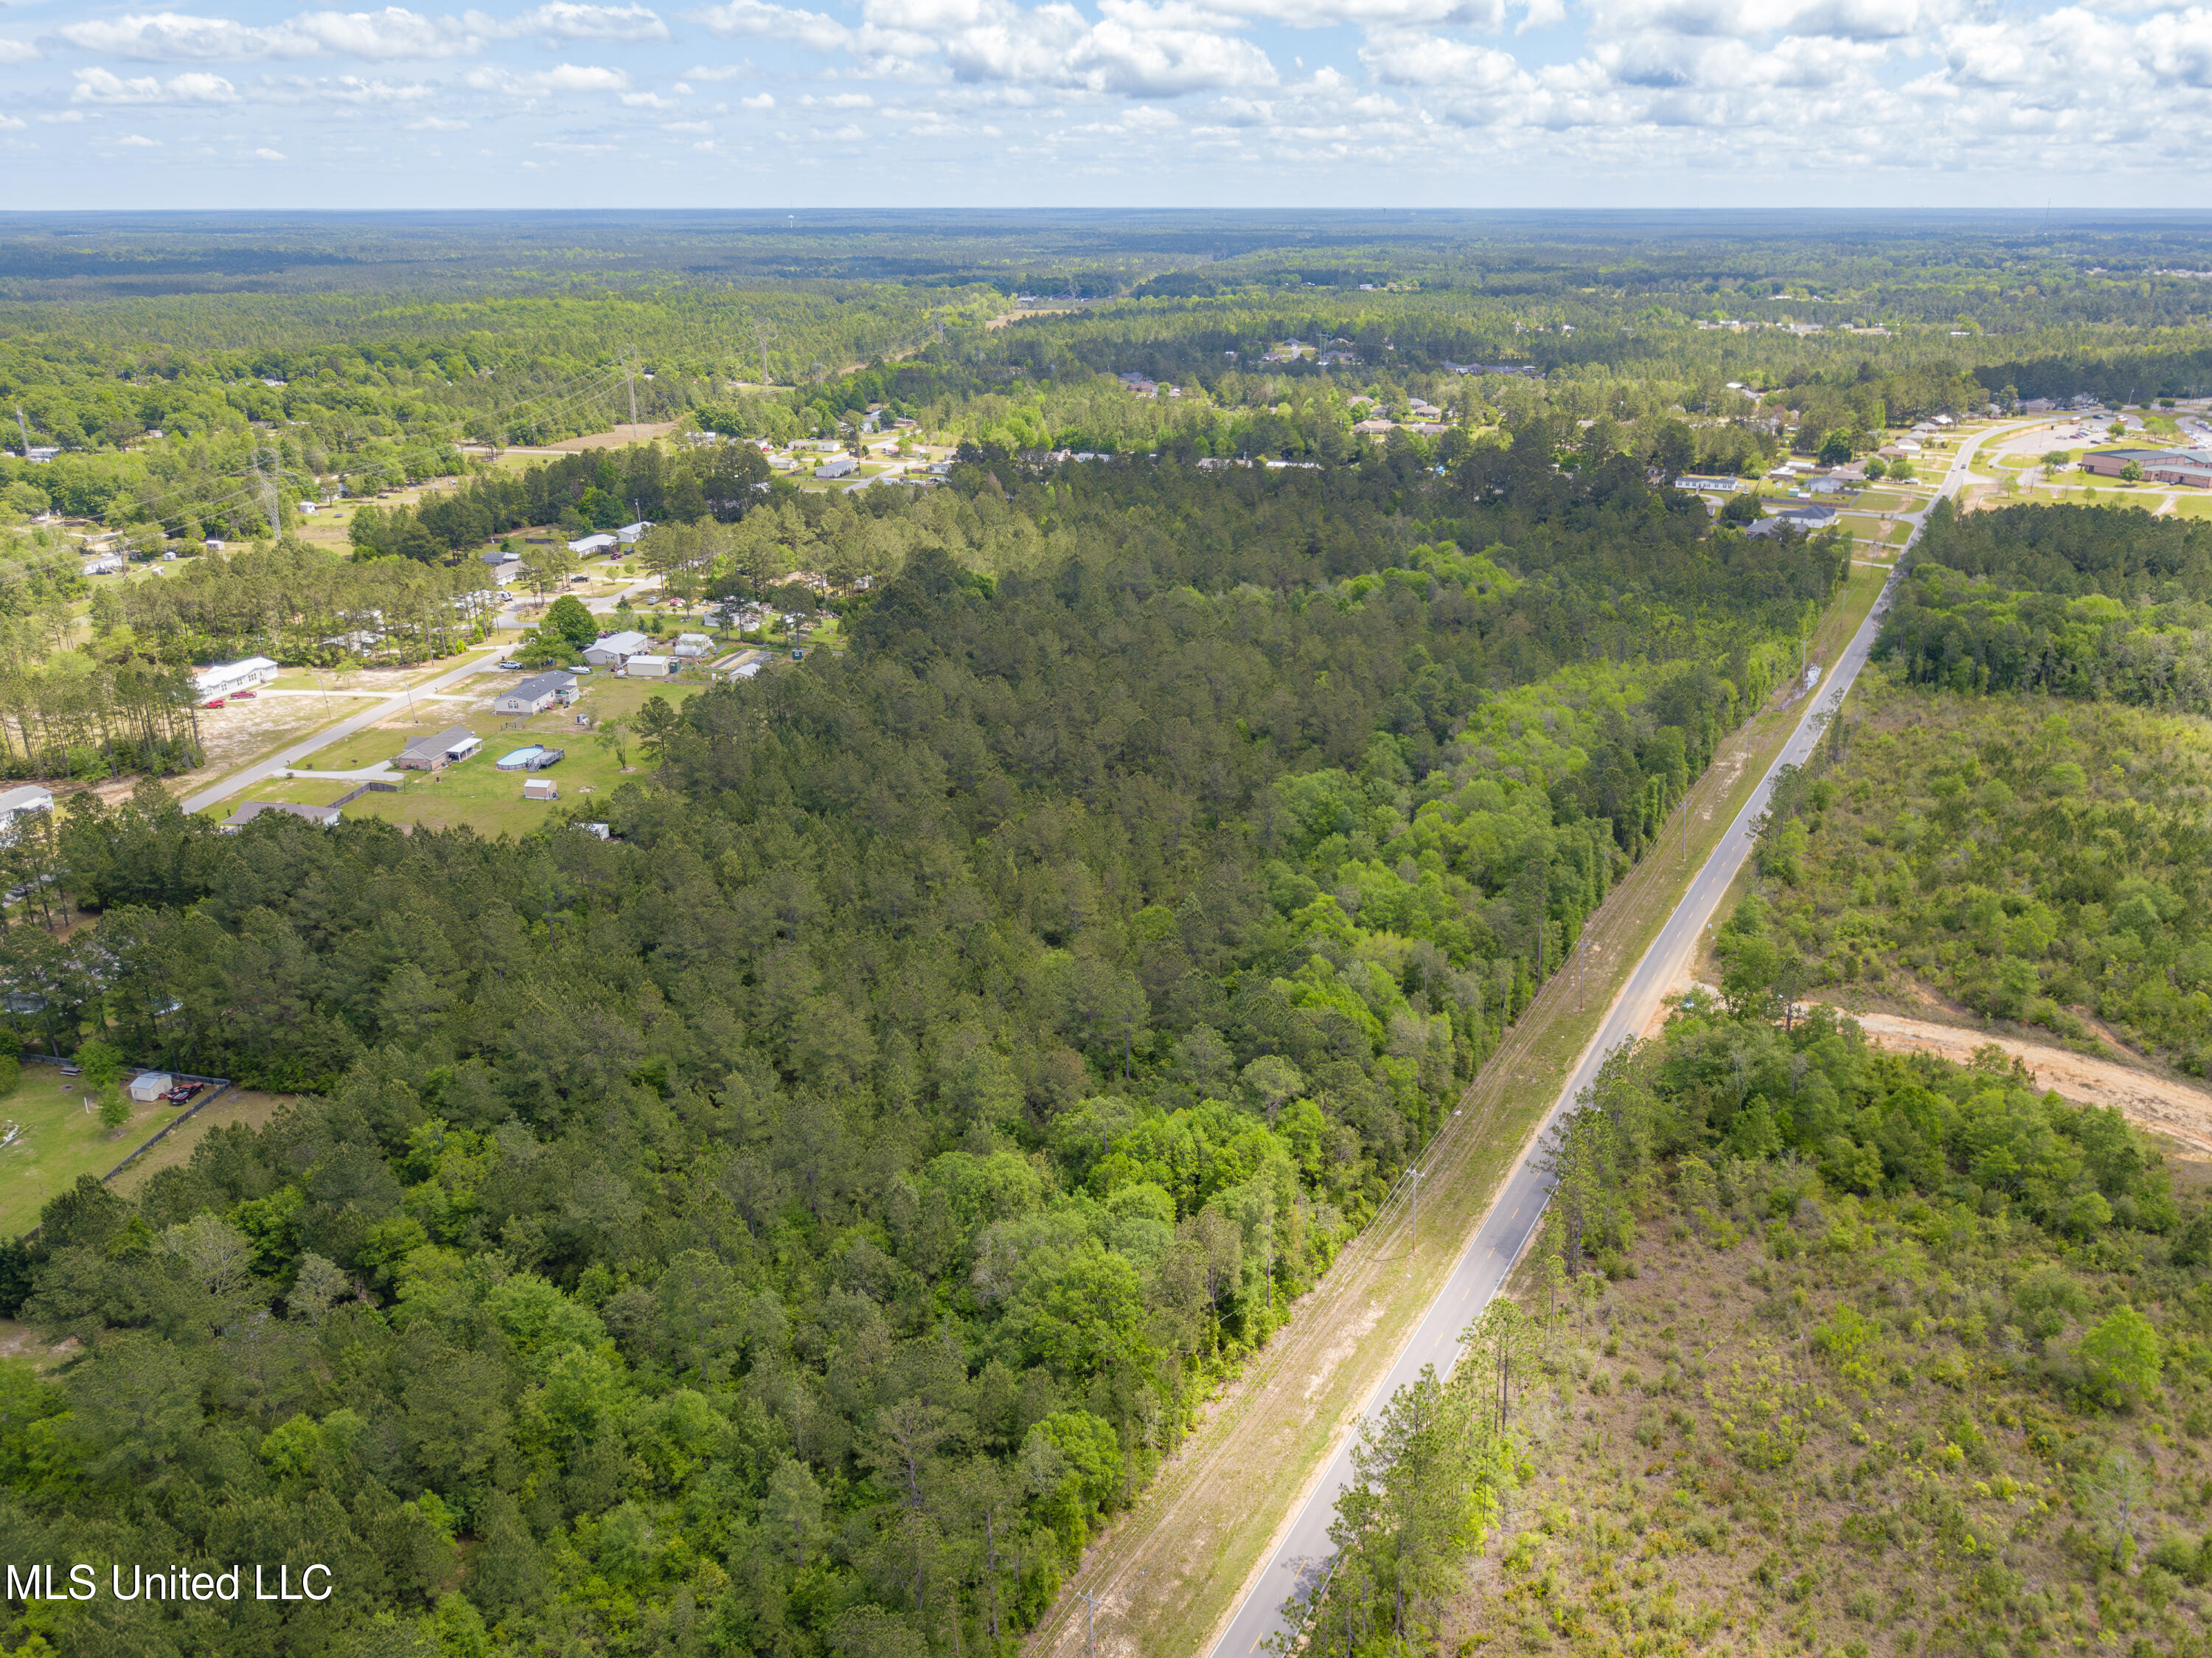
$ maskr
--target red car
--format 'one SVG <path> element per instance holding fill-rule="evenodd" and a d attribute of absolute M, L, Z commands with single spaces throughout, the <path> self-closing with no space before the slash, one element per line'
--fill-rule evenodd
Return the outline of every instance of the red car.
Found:
<path fill-rule="evenodd" d="M 258 696 L 258 692 L 250 689 L 246 689 L 233 693 L 229 693 L 229 700 L 234 700 L 252 699 Z"/>
<path fill-rule="evenodd" d="M 226 698 L 218 698 L 209 701 L 203 704 L 204 709 L 210 710 L 221 710 L 226 706 Z"/>

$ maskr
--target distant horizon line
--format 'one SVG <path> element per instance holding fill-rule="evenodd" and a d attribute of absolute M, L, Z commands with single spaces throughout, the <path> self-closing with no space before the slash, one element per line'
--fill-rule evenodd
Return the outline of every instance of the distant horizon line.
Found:
<path fill-rule="evenodd" d="M 998 219 L 1059 216 L 1091 219 L 1147 215 L 1237 219 L 1598 219 L 1733 218 L 1770 221 L 1918 219 L 2212 222 L 2212 208 L 2094 206 L 2052 204 L 2038 207 L 1791 206 L 1480 207 L 1272 207 L 1188 205 L 1056 206 L 872 206 L 744 208 L 708 206 L 423 207 L 141 207 L 0 208 L 0 222 L 118 218 L 330 219 L 489 217 L 551 221 L 591 217 L 643 218 L 696 216 L 796 221 L 853 217 Z"/>

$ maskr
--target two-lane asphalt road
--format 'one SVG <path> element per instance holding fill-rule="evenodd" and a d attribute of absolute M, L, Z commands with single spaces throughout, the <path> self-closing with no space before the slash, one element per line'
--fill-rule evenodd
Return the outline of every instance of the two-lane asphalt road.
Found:
<path fill-rule="evenodd" d="M 1607 1056 L 1645 1028 L 1694 950 L 1700 934 L 1753 847 L 1753 824 L 1765 812 L 1780 768 L 1802 764 L 1867 659 L 1895 587 L 1895 576 L 1810 698 L 1797 727 L 1695 877 L 1678 905 L 1624 986 L 1565 1086 L 1535 1132 L 1528 1151 L 1483 1221 L 1440 1294 L 1364 1411 L 1371 1418 L 1398 1389 L 1415 1381 L 1425 1365 L 1448 1375 L 1458 1360 L 1461 1334 L 1494 1296 L 1538 1227 L 1549 1195 L 1539 1163 L 1543 1137 L 1592 1082 Z M 1264 1639 L 1285 1627 L 1281 1608 L 1293 1595 L 1307 1593 L 1330 1557 L 1328 1531 L 1340 1495 L 1350 1480 L 1350 1436 L 1243 1600 L 1212 1658 L 1251 1658 Z M 1966 479 L 1968 461 L 1986 433 L 1960 445 L 1938 493 L 1947 497 Z"/>

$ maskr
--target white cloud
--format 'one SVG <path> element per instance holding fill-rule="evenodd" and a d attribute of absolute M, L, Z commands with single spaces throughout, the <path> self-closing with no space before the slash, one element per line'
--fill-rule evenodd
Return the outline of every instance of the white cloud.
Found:
<path fill-rule="evenodd" d="M 688 14 L 712 33 L 726 38 L 753 38 L 787 41 L 827 52 L 844 46 L 851 41 L 852 31 L 824 14 L 769 3 L 767 0 L 728 0 L 724 3 Z"/>
<path fill-rule="evenodd" d="M 134 132 L 124 135 L 113 141 L 120 146 L 128 148 L 148 149 L 162 147 L 162 141 Z"/>
<path fill-rule="evenodd" d="M 1220 10 L 1304 29 L 1352 24 L 1365 27 L 1462 27 L 1494 31 L 1503 27 L 1506 14 L 1505 0 L 1212 0 Z"/>
<path fill-rule="evenodd" d="M 395 5 L 369 11 L 311 10 L 266 27 L 171 11 L 132 14 L 64 25 L 59 37 L 84 50 L 146 62 L 241 62 L 332 55 L 380 60 L 432 59 L 478 54 L 493 40 L 531 38 L 625 43 L 665 40 L 670 33 L 659 15 L 642 4 L 599 5 L 573 0 L 550 0 L 507 19 L 473 10 L 460 16 L 434 16 Z"/>
<path fill-rule="evenodd" d="M 749 62 L 731 65 L 696 65 L 685 71 L 686 79 L 717 82 L 736 80 L 757 73 Z"/>
<path fill-rule="evenodd" d="M 0 36 L 0 64 L 11 64 L 38 60 L 42 55 L 37 46 L 31 42 Z"/>
<path fill-rule="evenodd" d="M 164 82 L 152 76 L 125 80 L 106 69 L 98 67 L 74 71 L 73 101 L 81 103 L 116 104 L 150 104 L 234 103 L 239 101 L 238 93 L 228 78 L 205 72 L 187 72 Z"/>
<path fill-rule="evenodd" d="M 272 148 L 262 147 L 254 149 L 252 153 L 255 157 L 275 162 L 283 162 L 288 160 L 284 154 Z"/>
<path fill-rule="evenodd" d="M 741 97 L 739 101 L 741 107 L 748 110 L 765 111 L 775 108 L 778 102 L 772 93 L 763 92 L 759 94 Z"/>
<path fill-rule="evenodd" d="M 621 101 L 625 107 L 658 111 L 680 108 L 680 101 L 651 92 L 630 92 L 621 94 Z"/>
<path fill-rule="evenodd" d="M 533 98 L 557 93 L 626 92 L 632 85 L 626 71 L 604 66 L 562 64 L 551 70 L 523 73 L 490 67 L 470 70 L 462 79 L 472 89 Z"/>
<path fill-rule="evenodd" d="M 1449 87 L 1461 92 L 1490 95 L 1509 89 L 1524 89 L 1528 81 L 1512 54 L 1465 40 L 1418 33 L 1395 31 L 1371 36 L 1358 55 L 1376 79 L 1391 84 L 1411 87 Z"/>
<path fill-rule="evenodd" d="M 865 131 L 856 125 L 848 124 L 837 129 L 831 136 L 838 141 L 848 143 L 858 143 L 865 137 Z"/>
<path fill-rule="evenodd" d="M 698 135 L 711 134 L 714 131 L 713 123 L 702 120 L 665 122 L 661 124 L 662 130 L 672 132 Z"/>
<path fill-rule="evenodd" d="M 465 119 L 432 116 L 428 116 L 408 124 L 408 130 L 442 132 L 469 131 L 471 125 Z"/>
<path fill-rule="evenodd" d="M 21 119 L 0 113 L 0 131 L 9 131 L 22 130 L 28 125 Z"/>
<path fill-rule="evenodd" d="M 616 42 L 660 41 L 670 38 L 666 25 L 650 8 L 636 3 L 617 6 L 578 3 L 576 0 L 551 0 L 512 19 L 495 20 L 478 11 L 465 14 L 470 26 L 488 35 L 514 38 L 541 36 L 550 40 L 586 40 Z"/>

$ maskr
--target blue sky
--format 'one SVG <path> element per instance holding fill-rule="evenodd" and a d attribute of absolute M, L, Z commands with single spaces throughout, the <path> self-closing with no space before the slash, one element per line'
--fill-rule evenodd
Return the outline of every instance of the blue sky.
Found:
<path fill-rule="evenodd" d="M 2212 9 L 2143 3 L 1994 6 L 1945 0 L 830 0 L 825 3 L 553 1 L 501 9 L 311 7 L 275 0 L 196 0 L 190 9 L 0 0 L 0 140 L 10 207 L 756 207 L 958 205 L 2207 207 L 2203 155 L 2212 136 Z"/>

